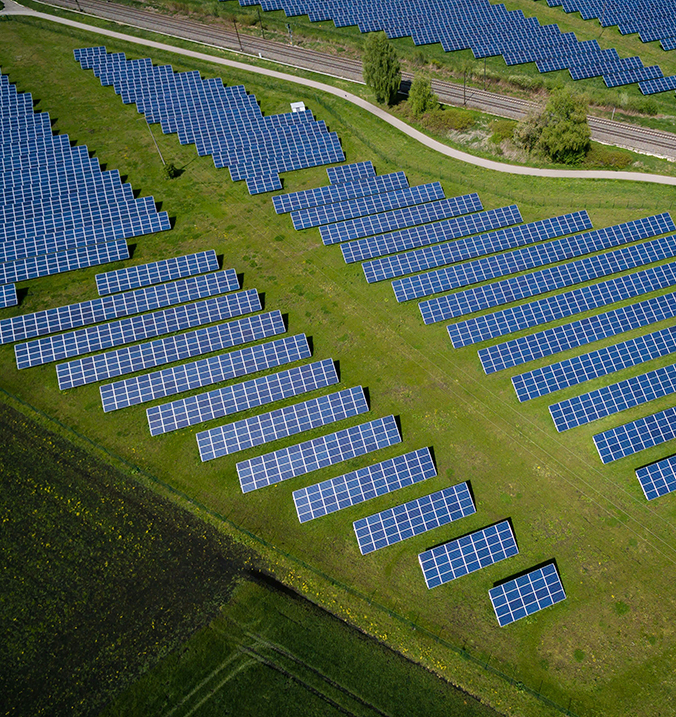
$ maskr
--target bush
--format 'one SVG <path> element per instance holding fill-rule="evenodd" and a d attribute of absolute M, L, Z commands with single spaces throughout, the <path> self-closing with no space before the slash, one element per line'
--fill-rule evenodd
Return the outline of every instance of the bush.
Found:
<path fill-rule="evenodd" d="M 584 165 L 591 167 L 616 169 L 619 170 L 625 169 L 633 163 L 633 159 L 629 152 L 600 145 L 593 145 L 586 157 Z"/>
<path fill-rule="evenodd" d="M 439 103 L 437 96 L 432 90 L 430 79 L 416 76 L 413 81 L 409 92 L 408 101 L 411 111 L 415 117 L 419 117 L 428 112 L 437 108 Z"/>
<path fill-rule="evenodd" d="M 544 80 L 539 77 L 532 77 L 525 75 L 513 75 L 508 77 L 507 81 L 511 84 L 526 90 L 534 90 L 541 89 L 544 85 Z"/>
<path fill-rule="evenodd" d="M 470 113 L 459 109 L 445 107 L 433 110 L 425 115 L 423 123 L 426 128 L 433 132 L 443 134 L 449 131 L 465 131 L 475 124 L 475 120 Z"/>
<path fill-rule="evenodd" d="M 513 139 L 516 122 L 505 119 L 500 119 L 492 122 L 490 126 L 492 133 L 490 140 L 492 142 L 499 145 L 505 140 L 509 140 Z"/>
<path fill-rule="evenodd" d="M 654 97 L 631 97 L 628 101 L 626 107 L 630 110 L 644 115 L 655 116 L 658 114 L 658 104 Z"/>

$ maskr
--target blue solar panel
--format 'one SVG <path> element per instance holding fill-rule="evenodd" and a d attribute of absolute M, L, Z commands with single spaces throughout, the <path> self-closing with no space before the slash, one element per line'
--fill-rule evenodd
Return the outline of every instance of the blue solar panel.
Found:
<path fill-rule="evenodd" d="M 663 356 L 676 352 L 676 327 L 670 327 L 659 331 L 607 347 L 520 375 L 513 377 L 512 381 L 518 398 L 522 402 L 566 388 Z"/>
<path fill-rule="evenodd" d="M 488 527 L 421 553 L 418 557 L 428 589 L 438 586 L 512 556 L 518 554 L 518 549 L 509 521 L 505 521 Z"/>
<path fill-rule="evenodd" d="M 366 412 L 369 410 L 362 386 L 358 386 L 301 403 L 278 409 L 267 414 L 256 416 L 195 434 L 201 457 L 203 462 L 296 434 Z"/>
<path fill-rule="evenodd" d="M 676 316 L 676 294 L 672 293 L 654 298 L 533 334 L 522 337 L 480 350 L 478 354 L 486 373 L 491 373 L 580 346 L 627 331 L 649 325 Z"/>
<path fill-rule="evenodd" d="M 302 443 L 238 463 L 237 470 L 242 490 L 245 493 L 351 459 L 401 442 L 401 438 L 394 416 L 387 416 Z"/>
<path fill-rule="evenodd" d="M 676 455 L 640 468 L 636 470 L 636 475 L 644 492 L 646 499 L 651 500 L 669 493 L 676 491 Z"/>
<path fill-rule="evenodd" d="M 299 520 L 302 523 L 394 491 L 437 475 L 429 448 L 424 448 L 310 486 L 294 491 L 293 496 Z"/>
<path fill-rule="evenodd" d="M 43 337 L 24 344 L 16 344 L 15 349 L 17 368 L 22 369 L 143 340 L 178 331 L 219 321 L 231 317 L 232 299 L 226 295 L 191 304 L 170 308 L 147 314 L 133 316 L 114 322 L 89 327 L 61 334 Z M 279 322 L 283 328 L 280 314 Z"/>
<path fill-rule="evenodd" d="M 148 410 L 148 421 L 152 435 L 157 435 L 225 416 L 336 384 L 338 379 L 332 359 L 326 360 L 294 368 L 288 370 L 183 399 Z"/>
<path fill-rule="evenodd" d="M 0 308 L 5 308 L 18 305 L 18 301 L 15 284 L 6 284 L 0 286 Z"/>
<path fill-rule="evenodd" d="M 634 421 L 594 436 L 594 441 L 602 461 L 605 464 L 676 438 L 676 408 L 670 408 L 663 411 Z"/>
<path fill-rule="evenodd" d="M 584 287 L 490 314 L 474 318 L 448 326 L 448 331 L 455 348 L 492 338 L 593 309 L 601 306 L 644 294 L 676 284 L 676 266 L 674 262 Z"/>
<path fill-rule="evenodd" d="M 502 584 L 489 590 L 489 595 L 500 626 L 504 626 L 564 600 L 566 596 L 555 565 L 552 563 Z"/>
<path fill-rule="evenodd" d="M 398 303 L 446 291 L 544 265 L 550 264 L 654 236 L 665 232 L 661 225 L 648 219 L 598 230 L 576 236 L 514 250 L 506 253 L 481 259 L 394 281 L 392 284 Z"/>
<path fill-rule="evenodd" d="M 284 187 L 278 174 L 273 172 L 274 173 L 266 173 L 246 178 L 247 189 L 250 195 L 255 195 L 280 190 Z"/>
<path fill-rule="evenodd" d="M 582 211 L 518 226 L 511 227 L 475 237 L 455 241 L 451 243 L 434 245 L 402 254 L 380 258 L 362 264 L 367 282 L 372 283 L 445 265 L 491 253 L 564 235 L 591 228 L 591 222 L 586 211 Z"/>
<path fill-rule="evenodd" d="M 274 209 L 279 214 L 286 213 L 337 202 L 341 202 L 360 197 L 403 189 L 409 186 L 405 173 L 401 171 L 395 173 L 373 177 L 373 178 L 320 187 L 272 197 Z"/>
<path fill-rule="evenodd" d="M 155 309 L 224 293 L 239 288 L 239 282 L 235 270 L 230 270 L 190 278 L 167 284 L 153 286 L 125 293 L 6 319 L 0 321 L 0 344 L 3 344 L 75 328 Z"/>
<path fill-rule="evenodd" d="M 428 531 L 476 512 L 474 504 L 467 483 L 461 483 L 358 520 L 354 522 L 353 526 L 361 553 L 365 555 L 374 551 Z"/>
<path fill-rule="evenodd" d="M 351 263 L 448 240 L 520 223 L 522 218 L 517 205 L 497 209 L 459 217 L 423 226 L 411 228 L 381 236 L 373 237 L 343 244 L 341 248 L 345 262 Z"/>
<path fill-rule="evenodd" d="M 555 404 L 549 407 L 550 413 L 557 429 L 560 432 L 573 428 L 676 392 L 676 364 L 651 371 Z"/>
<path fill-rule="evenodd" d="M 375 170 L 371 161 L 367 161 L 340 166 L 327 168 L 328 179 L 331 184 L 339 184 L 347 182 L 358 181 L 358 180 L 375 176 Z"/>
<path fill-rule="evenodd" d="M 292 212 L 291 217 L 295 229 L 299 230 L 339 222 L 359 217 L 378 213 L 444 198 L 444 192 L 439 181 L 427 184 L 409 187 L 386 193 L 374 194 L 345 201 L 308 208 Z"/>
<path fill-rule="evenodd" d="M 215 250 L 209 250 L 203 252 L 172 258 L 138 266 L 134 266 L 102 274 L 96 276 L 97 289 L 100 296 L 133 289 L 217 270 L 219 269 L 218 261 Z"/>
<path fill-rule="evenodd" d="M 310 351 L 305 335 L 301 334 L 267 343 L 134 377 L 99 387 L 104 411 L 112 411 L 227 380 L 309 357 Z M 162 433 L 162 425 L 157 426 L 156 416 L 163 411 L 154 407 L 148 410 L 149 422 L 152 415 L 151 435 Z M 268 336 L 285 331 L 282 321 L 282 331 L 275 331 L 276 327 L 270 327 L 270 315 L 264 315 L 263 328 Z M 240 345 L 246 341 L 237 341 L 231 345 Z M 264 337 L 256 334 L 255 339 Z M 260 317 L 248 317 L 252 320 Z"/>
<path fill-rule="evenodd" d="M 425 223 L 473 212 L 483 208 L 477 194 L 464 195 L 439 201 L 430 201 L 435 198 L 433 191 L 428 191 L 428 199 L 420 200 L 430 202 L 406 208 L 359 218 L 335 224 L 320 227 L 320 234 L 325 245 L 337 243 Z M 443 198 L 443 189 L 437 193 Z"/>
<path fill-rule="evenodd" d="M 631 246 L 509 279 L 484 286 L 421 302 L 419 306 L 425 325 L 479 311 L 587 281 L 676 256 L 676 243 L 674 235 L 647 242 L 639 245 Z"/>
<path fill-rule="evenodd" d="M 635 83 L 646 80 L 650 80 L 662 77 L 662 72 L 658 65 L 640 68 L 630 69 L 623 72 L 608 75 L 604 74 L 603 77 L 606 86 L 610 88 Z"/>
<path fill-rule="evenodd" d="M 643 95 L 648 95 L 668 91 L 676 89 L 676 75 L 639 82 L 639 88 Z"/>
<path fill-rule="evenodd" d="M 233 333 L 231 324 L 218 324 L 212 326 L 172 336 L 143 344 L 139 344 L 57 365 L 57 375 L 60 389 L 64 390 L 98 381 L 215 351 L 232 345 Z M 261 310 L 260 298 L 254 289 L 232 295 L 230 316 L 233 317 Z"/>

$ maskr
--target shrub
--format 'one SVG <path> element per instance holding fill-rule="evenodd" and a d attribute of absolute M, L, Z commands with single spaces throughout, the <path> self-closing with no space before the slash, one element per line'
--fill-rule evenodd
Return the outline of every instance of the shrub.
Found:
<path fill-rule="evenodd" d="M 512 75 L 507 78 L 507 81 L 511 84 L 526 90 L 534 90 L 541 89 L 544 85 L 544 80 L 539 77 L 532 77 L 525 75 Z"/>
<path fill-rule="evenodd" d="M 475 120 L 470 113 L 459 109 L 444 107 L 429 112 L 425 115 L 423 123 L 425 127 L 431 131 L 442 134 L 452 130 L 457 131 L 465 131 L 475 124 Z"/>
<path fill-rule="evenodd" d="M 625 151 L 600 145 L 594 145 L 588 153 L 585 160 L 585 165 L 592 167 L 608 168 L 621 170 L 626 168 L 632 164 L 633 160 L 631 155 Z"/>
<path fill-rule="evenodd" d="M 492 133 L 490 140 L 492 142 L 499 145 L 505 140 L 509 140 L 513 138 L 516 122 L 506 119 L 500 119 L 492 122 L 490 126 Z"/>
<path fill-rule="evenodd" d="M 416 76 L 413 81 L 409 92 L 408 101 L 411 111 L 415 117 L 420 117 L 425 113 L 438 107 L 439 102 L 437 96 L 432 90 L 430 80 L 427 78 Z"/>

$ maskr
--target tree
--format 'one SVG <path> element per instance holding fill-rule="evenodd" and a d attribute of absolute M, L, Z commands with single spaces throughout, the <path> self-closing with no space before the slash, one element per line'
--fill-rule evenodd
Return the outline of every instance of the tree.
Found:
<path fill-rule="evenodd" d="M 554 91 L 546 107 L 547 122 L 542 131 L 539 144 L 542 151 L 550 157 L 553 161 L 565 164 L 576 164 L 584 158 L 589 150 L 591 133 L 587 120 L 587 101 L 565 89 Z"/>
<path fill-rule="evenodd" d="M 367 36 L 366 47 L 363 62 L 363 75 L 365 83 L 373 90 L 377 102 L 381 103 L 392 104 L 395 98 L 401 82 L 401 72 L 400 65 L 393 47 L 384 33 L 372 33 Z"/>
<path fill-rule="evenodd" d="M 419 117 L 428 111 L 436 109 L 438 105 L 438 99 L 436 95 L 432 90 L 430 79 L 419 76 L 416 76 L 412 82 L 409 92 L 408 101 L 412 112 L 415 117 Z"/>
<path fill-rule="evenodd" d="M 553 161 L 565 164 L 575 164 L 583 160 L 590 148 L 590 131 L 586 117 L 587 103 L 584 98 L 574 95 L 567 89 L 561 89 L 553 92 L 545 108 L 530 114 L 518 124 L 514 134 L 515 142 L 530 151 L 539 151 Z"/>

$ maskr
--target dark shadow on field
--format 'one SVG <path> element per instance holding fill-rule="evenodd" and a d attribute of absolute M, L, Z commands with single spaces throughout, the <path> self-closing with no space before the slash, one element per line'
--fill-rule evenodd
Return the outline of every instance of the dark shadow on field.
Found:
<path fill-rule="evenodd" d="M 266 296 L 265 292 L 259 292 L 259 294 L 258 294 L 261 306 L 261 310 L 265 310 L 265 300 Z"/>
<path fill-rule="evenodd" d="M 337 377 L 338 377 L 338 381 L 340 384 L 341 378 L 340 360 L 334 360 L 333 362 Z"/>
<path fill-rule="evenodd" d="M 402 441 L 404 438 L 403 431 L 401 422 L 401 418 L 399 414 L 395 415 L 394 416 L 394 420 L 400 435 L 402 437 Z"/>
<path fill-rule="evenodd" d="M 129 258 L 133 259 L 135 251 L 136 251 L 138 245 L 135 243 L 133 244 L 128 244 Z"/>
<path fill-rule="evenodd" d="M 21 306 L 22 303 L 27 296 L 29 291 L 30 290 L 26 287 L 18 289 L 17 290 L 17 298 L 18 306 Z"/>
<path fill-rule="evenodd" d="M 548 565 L 554 564 L 559 575 L 561 574 L 555 557 L 541 562 L 537 564 L 522 570 L 498 581 L 494 582 L 493 587 L 497 587 L 534 571 L 543 568 Z"/>
<path fill-rule="evenodd" d="M 438 464 L 436 458 L 435 450 L 433 446 L 428 446 L 428 448 L 435 470 L 438 475 Z"/>
<path fill-rule="evenodd" d="M 237 278 L 239 286 L 242 287 L 244 286 L 244 273 L 237 273 Z M 223 267 L 224 255 L 220 255 L 217 257 L 219 262 L 219 266 Z"/>
<path fill-rule="evenodd" d="M 367 405 L 370 411 L 371 406 L 370 393 L 368 387 L 364 386 L 362 386 Z"/>

